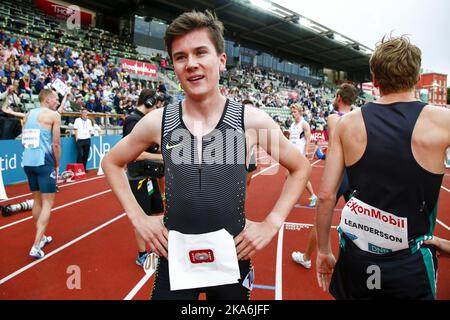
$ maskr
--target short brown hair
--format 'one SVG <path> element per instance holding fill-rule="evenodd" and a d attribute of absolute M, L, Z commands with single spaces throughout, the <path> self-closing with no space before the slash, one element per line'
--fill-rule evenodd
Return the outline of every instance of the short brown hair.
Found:
<path fill-rule="evenodd" d="M 413 88 L 420 79 L 421 55 L 421 50 L 410 42 L 409 38 L 405 36 L 397 37 L 387 37 L 385 36 L 377 46 L 370 60 L 370 71 L 379 83 L 379 87 L 383 94 L 387 94 L 409 90 Z"/>
<path fill-rule="evenodd" d="M 38 96 L 39 100 L 40 103 L 44 102 L 46 98 L 52 94 L 57 94 L 51 89 L 42 89 Z"/>
<path fill-rule="evenodd" d="M 352 105 L 355 101 L 357 97 L 357 91 L 355 87 L 351 84 L 345 83 L 341 85 L 337 91 L 336 96 L 341 96 L 342 100 L 345 105 Z"/>
<path fill-rule="evenodd" d="M 143 105 L 148 99 L 154 96 L 155 96 L 156 92 L 154 89 L 143 89 L 140 94 L 138 98 L 137 106 Z"/>
<path fill-rule="evenodd" d="M 223 38 L 224 27 L 221 21 L 219 21 L 216 15 L 208 10 L 204 12 L 200 12 L 193 10 L 195 11 L 186 12 L 177 17 L 169 26 L 166 31 L 164 39 L 169 56 L 172 60 L 172 44 L 175 38 L 186 34 L 194 30 L 206 28 L 209 31 L 210 37 L 218 54 L 224 53 L 224 36 Z"/>

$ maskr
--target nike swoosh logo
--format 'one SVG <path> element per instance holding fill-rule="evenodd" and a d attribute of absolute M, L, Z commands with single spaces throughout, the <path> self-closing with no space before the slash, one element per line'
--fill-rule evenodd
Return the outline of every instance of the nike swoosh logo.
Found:
<path fill-rule="evenodd" d="M 182 145 L 180 142 L 179 144 L 173 145 L 166 144 L 166 149 L 169 150 L 178 146 Z"/>

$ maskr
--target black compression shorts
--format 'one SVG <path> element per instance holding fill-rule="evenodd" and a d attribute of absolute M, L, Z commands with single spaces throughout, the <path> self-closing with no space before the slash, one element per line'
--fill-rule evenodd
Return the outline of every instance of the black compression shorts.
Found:
<path fill-rule="evenodd" d="M 361 250 L 343 234 L 345 241 L 345 248 L 341 248 L 338 261 L 335 266 L 330 286 L 330 293 L 337 299 L 354 300 L 390 299 L 403 300 L 407 299 L 420 300 L 430 300 L 435 299 L 436 290 L 437 264 L 435 249 L 424 245 L 414 255 L 409 249 L 382 255 L 375 255 Z"/>
<path fill-rule="evenodd" d="M 147 215 L 162 213 L 164 211 L 164 207 L 162 198 L 160 190 L 156 179 L 151 179 L 153 187 L 153 192 L 149 197 L 148 193 L 147 182 L 149 178 L 144 178 L 139 180 L 129 180 L 129 182 L 132 192 L 140 206 Z"/>

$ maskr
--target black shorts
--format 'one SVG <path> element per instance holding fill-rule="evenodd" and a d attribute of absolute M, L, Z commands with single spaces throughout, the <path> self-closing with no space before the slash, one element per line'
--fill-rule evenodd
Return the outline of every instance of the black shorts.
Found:
<path fill-rule="evenodd" d="M 160 256 L 157 268 L 152 293 L 151 300 L 198 300 L 200 293 L 206 293 L 206 300 L 249 300 L 251 291 L 242 285 L 243 280 L 246 278 L 252 267 L 251 264 L 251 260 L 239 261 L 239 265 L 241 278 L 238 283 L 234 284 L 216 286 L 212 287 L 178 290 L 171 291 L 170 286 L 168 264 L 168 260 Z"/>
<path fill-rule="evenodd" d="M 164 212 L 164 207 L 162 198 L 160 190 L 158 184 L 157 179 L 151 179 L 153 186 L 153 192 L 150 196 L 148 195 L 147 182 L 149 178 L 145 178 L 138 180 L 129 180 L 129 182 L 132 192 L 140 206 L 147 215 L 157 214 Z"/>
<path fill-rule="evenodd" d="M 415 254 L 409 249 L 382 255 L 373 254 L 361 250 L 344 235 L 345 247 L 340 249 L 340 253 L 335 267 L 330 285 L 330 293 L 337 299 L 353 300 L 394 299 L 433 300 L 436 294 L 437 262 L 435 249 L 424 245 Z"/>

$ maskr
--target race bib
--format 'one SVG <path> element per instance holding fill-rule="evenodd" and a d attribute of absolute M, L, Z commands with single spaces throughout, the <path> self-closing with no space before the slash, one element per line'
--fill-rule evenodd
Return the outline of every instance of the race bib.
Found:
<path fill-rule="evenodd" d="M 360 249 L 370 253 L 381 254 L 402 250 L 409 247 L 408 240 L 408 231 L 407 218 L 402 218 L 369 205 L 354 197 L 345 205 L 342 211 L 340 224 L 339 227 L 355 245 L 357 245 Z"/>
<path fill-rule="evenodd" d="M 24 129 L 22 132 L 22 145 L 27 149 L 31 149 L 38 148 L 40 144 L 40 129 Z"/>
<path fill-rule="evenodd" d="M 176 290 L 197 288 L 214 286 L 237 283 L 240 278 L 240 274 L 236 250 L 233 238 L 225 229 L 209 233 L 195 235 L 191 234 L 184 234 L 173 230 L 169 231 L 168 247 L 169 257 L 168 256 L 170 286 L 171 290 Z"/>

